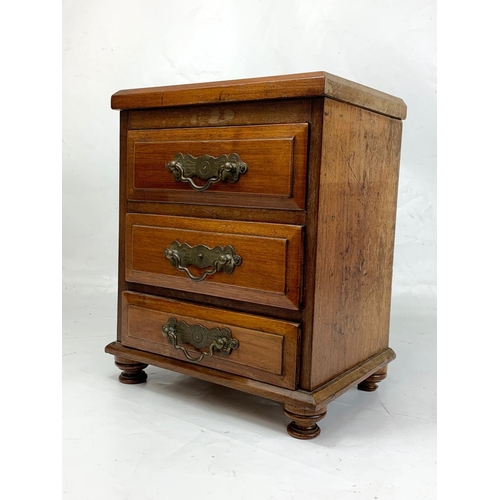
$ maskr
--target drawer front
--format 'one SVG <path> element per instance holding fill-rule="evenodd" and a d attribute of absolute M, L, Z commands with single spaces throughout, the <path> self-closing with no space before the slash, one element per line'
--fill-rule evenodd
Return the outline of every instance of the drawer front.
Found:
<path fill-rule="evenodd" d="M 299 330 L 298 324 L 268 318 L 207 307 L 125 291 L 123 297 L 122 322 L 123 326 L 122 337 L 123 345 L 232 373 L 291 389 L 295 389 L 296 379 Z M 212 356 L 210 345 L 220 339 L 230 338 L 233 346 L 225 351 L 212 347 Z M 200 358 L 203 353 L 207 355 Z"/>
<path fill-rule="evenodd" d="M 302 246 L 302 226 L 151 215 L 126 214 L 126 281 L 158 286 L 290 309 L 299 309 L 301 294 Z"/>
<path fill-rule="evenodd" d="M 133 130 L 128 132 L 128 149 L 127 158 L 128 168 L 127 191 L 129 200 L 232 206 L 273 208 L 295 210 L 305 208 L 306 169 L 307 157 L 308 123 L 297 124 L 146 130 Z"/>

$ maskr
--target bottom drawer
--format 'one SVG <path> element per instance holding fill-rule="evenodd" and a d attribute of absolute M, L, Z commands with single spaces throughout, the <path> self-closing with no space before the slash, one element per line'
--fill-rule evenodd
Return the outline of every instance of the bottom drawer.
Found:
<path fill-rule="evenodd" d="M 299 324 L 258 316 L 202 306 L 133 292 L 123 292 L 123 328 L 121 340 L 123 345 L 205 366 L 226 372 L 240 375 L 290 389 L 296 389 L 297 358 L 298 354 Z M 202 353 L 207 354 L 200 359 Z"/>

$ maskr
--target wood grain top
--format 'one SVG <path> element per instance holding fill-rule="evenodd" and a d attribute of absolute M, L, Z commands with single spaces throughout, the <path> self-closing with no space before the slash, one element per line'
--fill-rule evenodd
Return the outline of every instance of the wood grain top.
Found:
<path fill-rule="evenodd" d="M 325 72 L 306 73 L 216 82 L 202 83 L 124 90 L 117 91 L 111 98 L 111 109 L 133 109 L 169 107 L 185 105 L 246 101 L 314 97 L 327 97 L 399 119 L 406 119 L 406 105 L 402 99 Z"/>

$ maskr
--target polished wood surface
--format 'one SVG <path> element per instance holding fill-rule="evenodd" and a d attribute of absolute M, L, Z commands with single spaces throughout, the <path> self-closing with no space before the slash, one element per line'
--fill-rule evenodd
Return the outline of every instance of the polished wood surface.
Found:
<path fill-rule="evenodd" d="M 326 416 L 327 411 L 326 407 L 316 410 L 309 411 L 299 407 L 297 408 L 291 405 L 284 405 L 284 412 L 287 417 L 291 419 L 291 423 L 287 426 L 287 430 L 288 434 L 297 439 L 306 440 L 312 439 L 318 436 L 321 431 L 317 423 Z"/>
<path fill-rule="evenodd" d="M 171 318 L 175 318 L 178 322 L 183 321 L 189 325 L 201 325 L 207 328 L 229 328 L 233 337 L 239 341 L 239 347 L 226 356 L 216 353 L 212 358 L 205 358 L 198 364 L 231 373 L 238 374 L 254 379 L 292 389 L 296 388 L 298 350 L 299 324 L 276 320 L 254 315 L 243 314 L 145 295 L 127 292 L 124 294 L 123 321 L 125 326 L 122 339 L 123 345 L 186 361 L 184 354 L 172 346 L 162 334 L 162 327 Z M 190 345 L 184 346 L 192 357 L 197 357 L 201 352 Z"/>
<path fill-rule="evenodd" d="M 129 281 L 183 290 L 269 305 L 275 305 L 290 309 L 299 309 L 301 290 L 302 228 L 297 226 L 272 224 L 148 215 L 127 214 L 126 257 L 126 277 Z M 210 248 L 231 245 L 242 259 L 242 263 L 230 274 L 221 271 L 209 276 L 205 280 L 197 282 L 190 279 L 185 272 L 177 269 L 164 257 L 164 251 L 175 241 L 192 246 L 204 245 Z M 202 270 L 195 269 L 191 271 L 198 276 L 202 275 Z"/>
<path fill-rule="evenodd" d="M 207 128 L 209 127 L 152 130 L 134 130 L 128 132 L 128 199 L 141 200 L 194 204 L 297 209 L 305 209 L 305 190 L 307 153 L 308 123 L 296 124 Z M 166 164 L 172 161 L 177 153 L 199 157 L 206 154 L 215 157 L 237 153 L 249 169 L 235 182 L 221 182 L 211 185 L 206 191 L 198 192 L 187 183 L 176 181 L 172 173 L 166 168 Z M 200 187 L 207 182 L 194 177 L 193 182 Z"/>
<path fill-rule="evenodd" d="M 358 385 L 358 390 L 369 392 L 375 391 L 378 387 L 378 383 L 385 379 L 387 376 L 387 367 L 385 367 L 370 376 L 363 381 Z"/>
<path fill-rule="evenodd" d="M 388 346 L 393 250 L 402 123 L 407 111 L 402 100 L 323 72 L 245 80 L 121 91 L 112 97 L 113 108 L 121 109 L 120 134 L 120 172 L 119 315 L 117 340 L 105 348 L 118 359 L 122 383 L 145 382 L 144 366 L 151 364 L 281 402 L 290 421 L 287 432 L 297 439 L 312 439 L 320 433 L 317 422 L 325 416 L 328 404 L 354 386 L 363 391 L 374 391 L 396 354 Z M 250 168 L 235 184 L 218 183 L 199 193 L 184 183 L 176 182 L 165 167 L 176 153 L 216 156 L 235 152 Z M 241 345 L 225 358 L 219 354 L 196 363 L 187 359 L 161 335 L 161 327 L 171 318 L 208 327 L 230 328 Z M 232 246 L 243 261 L 229 275 L 219 271 L 197 283 L 172 265 L 163 252 L 175 241 L 189 245 Z M 199 276 L 203 271 L 190 265 L 190 272 Z"/>
<path fill-rule="evenodd" d="M 327 97 L 371 110 L 400 119 L 406 118 L 406 105 L 401 99 L 365 86 L 325 72 L 314 72 L 288 75 L 245 79 L 219 82 L 200 83 L 117 91 L 111 98 L 112 109 L 156 108 L 186 105 L 224 102 L 313 97 Z"/>
<path fill-rule="evenodd" d="M 126 384 L 138 384 L 146 382 L 147 378 L 147 374 L 144 370 L 148 365 L 144 363 L 137 362 L 131 361 L 125 358 L 119 356 L 115 356 L 115 363 L 118 368 L 122 371 L 119 377 L 119 382 Z"/>
<path fill-rule="evenodd" d="M 215 103 L 193 106 L 166 107 L 158 109 L 129 110 L 127 128 L 133 130 L 197 127 L 212 127 L 260 124 L 272 124 L 305 123 L 309 122 L 311 103 L 310 99 L 296 99 L 284 100 L 280 99 L 261 102 L 237 102 Z"/>
<path fill-rule="evenodd" d="M 312 348 L 315 294 L 316 290 L 315 283 L 316 267 L 318 258 L 329 258 L 325 256 L 318 256 L 317 249 L 317 239 L 319 190 L 321 183 L 321 167 L 322 151 L 323 129 L 324 99 L 314 99 L 311 108 L 311 126 L 308 171 L 308 185 L 304 253 L 307 257 L 303 262 L 303 292 L 302 315 L 301 358 L 299 385 L 301 389 L 310 390 L 311 371 L 314 361 L 312 357 Z"/>
<path fill-rule="evenodd" d="M 127 208 L 127 196 L 126 192 L 127 180 L 127 133 L 128 111 L 120 111 L 120 118 L 119 153 L 119 218 L 118 251 L 118 289 L 117 312 L 117 340 L 120 341 L 122 329 L 121 320 L 121 302 L 122 292 L 126 290 L 125 267 L 125 239 L 126 233 L 125 228 Z"/>
<path fill-rule="evenodd" d="M 298 225 L 306 225 L 306 211 L 270 209 L 263 210 L 254 208 L 217 206 L 217 205 L 179 204 L 156 202 L 146 202 L 128 201 L 126 204 L 128 212 L 135 213 L 166 215 L 227 220 L 263 222 Z"/>
<path fill-rule="evenodd" d="M 401 122 L 359 108 L 327 99 L 324 107 L 321 182 L 319 190 L 317 241 L 316 254 L 329 257 L 317 260 L 315 276 L 313 335 L 309 340 L 312 344 L 310 375 L 301 381 L 301 386 L 310 390 L 317 387 L 388 346 L 393 254 L 401 132 Z"/>
<path fill-rule="evenodd" d="M 119 342 L 112 342 L 105 347 L 105 352 L 130 360 L 171 370 L 180 373 L 262 397 L 294 407 L 296 412 L 315 412 L 360 383 L 374 373 L 385 366 L 396 357 L 393 350 L 387 349 L 344 373 L 314 391 L 294 390 L 267 383 L 188 362 L 178 360 L 174 358 L 160 355 L 150 352 L 128 347 Z"/>
<path fill-rule="evenodd" d="M 237 301 L 233 299 L 195 293 L 188 291 L 149 285 L 139 283 L 127 282 L 127 290 L 140 293 L 177 300 L 185 301 L 196 304 L 217 307 L 232 311 L 242 312 L 264 316 L 296 322 L 302 322 L 302 311 L 280 308 L 270 305 L 266 305 L 242 301 Z"/>

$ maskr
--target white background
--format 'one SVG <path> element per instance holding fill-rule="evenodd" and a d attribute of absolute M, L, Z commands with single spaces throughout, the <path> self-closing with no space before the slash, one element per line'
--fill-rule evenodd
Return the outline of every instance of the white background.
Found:
<path fill-rule="evenodd" d="M 435 1 L 256 1 L 63 1 L 63 233 L 64 437 L 63 486 L 67 499 L 163 498 L 171 488 L 172 498 L 186 498 L 190 487 L 201 498 L 313 498 L 410 499 L 432 497 L 435 483 L 435 449 L 436 107 Z M 369 399 L 353 390 L 331 405 L 320 438 L 304 444 L 290 439 L 284 429 L 286 421 L 275 405 L 243 395 L 228 396 L 219 388 L 151 368 L 147 386 L 119 386 L 111 357 L 102 353 L 104 345 L 114 339 L 116 313 L 118 198 L 118 113 L 109 109 L 110 96 L 118 89 L 274 75 L 323 70 L 403 98 L 408 106 L 408 119 L 404 121 L 394 269 L 391 344 L 399 354 L 388 378 Z M 198 471 L 197 481 L 184 472 L 192 466 Z M 222 478 L 227 487 L 223 494 L 217 487 Z"/>

